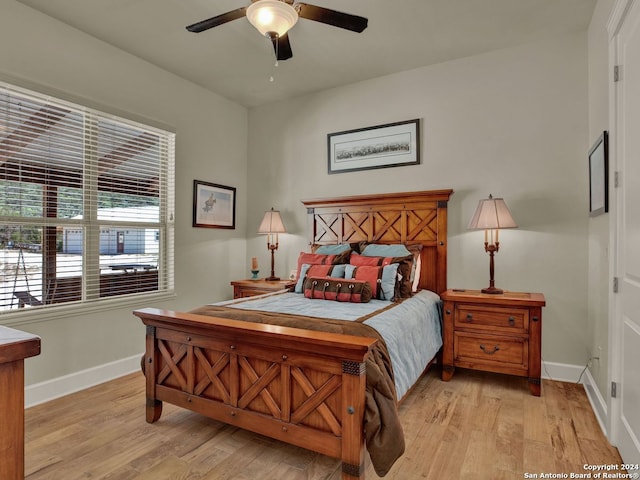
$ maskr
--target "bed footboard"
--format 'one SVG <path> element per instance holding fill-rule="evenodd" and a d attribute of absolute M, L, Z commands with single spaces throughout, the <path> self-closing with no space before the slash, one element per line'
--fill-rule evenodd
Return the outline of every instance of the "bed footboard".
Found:
<path fill-rule="evenodd" d="M 364 479 L 364 464 L 365 360 L 376 339 L 245 322 L 179 312 L 147 308 L 133 312 L 146 326 L 146 352 L 143 360 L 146 380 L 146 418 L 149 423 L 157 422 L 162 412 L 163 401 L 200 413 L 216 420 L 333 457 L 342 459 L 342 479 Z"/>

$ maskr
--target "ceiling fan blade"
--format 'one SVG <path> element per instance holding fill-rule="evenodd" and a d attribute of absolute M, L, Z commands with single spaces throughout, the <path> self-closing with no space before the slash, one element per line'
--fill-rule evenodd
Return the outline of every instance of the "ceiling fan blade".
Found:
<path fill-rule="evenodd" d="M 303 3 L 297 3 L 293 6 L 297 11 L 300 17 L 330 25 L 360 33 L 367 28 L 368 23 L 368 19 L 366 18 L 316 6 Z"/>
<path fill-rule="evenodd" d="M 199 33 L 209 29 L 246 16 L 246 6 L 232 11 L 198 22 L 188 26 L 186 28 L 189 32 Z"/>

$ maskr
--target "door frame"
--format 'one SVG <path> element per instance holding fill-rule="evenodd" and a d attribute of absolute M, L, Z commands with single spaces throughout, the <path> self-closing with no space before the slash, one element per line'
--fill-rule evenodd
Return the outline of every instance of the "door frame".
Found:
<path fill-rule="evenodd" d="M 610 275 L 609 302 L 608 343 L 608 385 L 616 384 L 620 386 L 622 377 L 623 343 L 623 323 L 619 296 L 614 290 L 614 279 L 619 278 L 621 273 L 619 266 L 619 254 L 621 247 L 621 240 L 619 234 L 623 196 L 618 188 L 611 184 L 610 191 L 613 197 L 609 208 L 610 220 L 610 237 L 609 241 L 610 249 L 609 267 Z M 618 155 L 621 139 L 618 133 L 622 112 L 618 109 L 619 99 L 618 83 L 614 81 L 614 69 L 621 61 L 618 35 L 632 7 L 637 0 L 616 0 L 607 24 L 609 43 L 609 125 L 609 164 L 610 172 L 621 172 L 621 163 Z M 613 445 L 618 445 L 624 432 L 620 431 L 619 422 L 621 415 L 621 392 L 614 398 L 609 390 L 607 397 L 607 429 L 608 437 Z M 616 175 L 610 175 L 611 182 Z"/>

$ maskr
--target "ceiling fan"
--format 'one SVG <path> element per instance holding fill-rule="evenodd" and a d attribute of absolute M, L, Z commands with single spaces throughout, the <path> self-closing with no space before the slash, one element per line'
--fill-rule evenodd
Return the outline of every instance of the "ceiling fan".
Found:
<path fill-rule="evenodd" d="M 366 18 L 300 2 L 294 3 L 294 0 L 252 0 L 251 5 L 233 10 L 193 24 L 186 27 L 188 31 L 198 33 L 223 24 L 246 16 L 250 23 L 262 34 L 268 37 L 272 42 L 277 60 L 286 60 L 293 56 L 287 31 L 295 25 L 299 17 L 360 33 L 367 28 L 368 19 Z"/>

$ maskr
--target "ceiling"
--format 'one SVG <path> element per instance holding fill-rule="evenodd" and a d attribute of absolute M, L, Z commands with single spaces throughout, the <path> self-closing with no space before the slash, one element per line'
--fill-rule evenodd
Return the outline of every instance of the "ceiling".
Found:
<path fill-rule="evenodd" d="M 271 41 L 261 36 L 244 17 L 199 34 L 188 32 L 184 26 L 250 4 L 248 0 L 16 0 L 188 80 L 248 107 L 259 105 L 401 71 L 548 38 L 553 35 L 586 30 L 597 0 L 307 0 L 312 4 L 369 18 L 368 29 L 359 34 L 301 18 L 289 33 L 294 56 L 276 66 Z"/>

